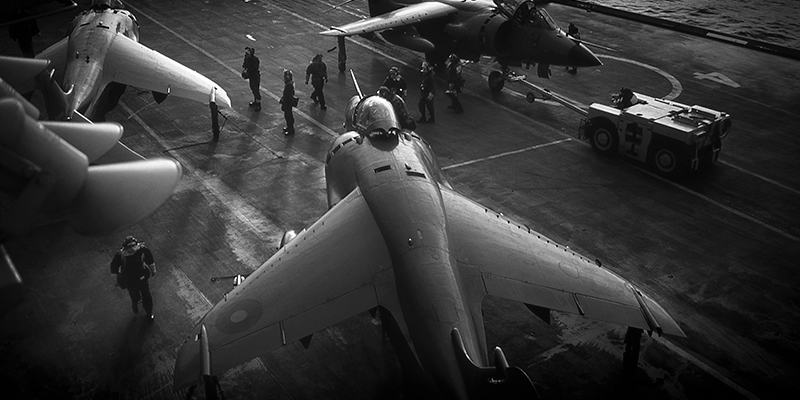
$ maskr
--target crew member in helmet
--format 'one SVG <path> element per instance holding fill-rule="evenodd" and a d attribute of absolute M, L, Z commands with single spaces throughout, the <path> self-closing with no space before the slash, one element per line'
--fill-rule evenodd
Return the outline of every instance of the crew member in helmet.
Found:
<path fill-rule="evenodd" d="M 328 82 L 327 69 L 326 65 L 322 60 L 322 54 L 316 54 L 306 69 L 305 84 L 309 84 L 309 78 L 311 79 L 311 83 L 314 90 L 310 96 L 313 101 L 320 104 L 320 109 L 325 110 L 327 109 L 323 90 L 324 84 Z"/>
<path fill-rule="evenodd" d="M 405 80 L 400 73 L 399 68 L 395 67 L 391 67 L 389 70 L 389 75 L 385 79 L 382 86 L 386 87 L 393 93 L 398 95 L 403 98 L 405 98 L 407 93 L 407 84 Z"/>
<path fill-rule="evenodd" d="M 117 284 L 123 289 L 127 290 L 131 300 L 133 313 L 138 315 L 139 309 L 138 305 L 140 300 L 149 321 L 153 321 L 153 301 L 149 287 L 149 279 L 156 274 L 156 268 L 153 256 L 150 250 L 146 247 L 144 242 L 139 241 L 132 236 L 128 236 L 122 241 L 122 246 L 113 258 L 110 264 L 110 272 L 117 275 Z"/>
<path fill-rule="evenodd" d="M 293 108 L 298 104 L 295 101 L 295 89 L 293 79 L 293 74 L 291 70 L 286 69 L 283 73 L 284 88 L 282 96 L 280 100 L 281 108 L 284 114 L 286 125 L 283 129 L 284 135 L 291 135 L 295 133 L 294 126 Z"/>
<path fill-rule="evenodd" d="M 422 61 L 420 72 L 422 76 L 422 81 L 420 85 L 420 99 L 418 103 L 418 107 L 421 117 L 416 121 L 422 123 L 431 122 L 435 122 L 434 107 L 434 96 L 435 86 L 433 69 L 427 61 Z M 426 108 L 429 115 L 429 118 L 426 118 Z"/>
<path fill-rule="evenodd" d="M 631 89 L 623 86 L 620 90 L 619 94 L 612 95 L 612 101 L 615 106 L 622 109 L 629 107 L 638 103 L 639 101 L 635 94 L 633 93 Z"/>
<path fill-rule="evenodd" d="M 402 128 L 411 130 L 416 129 L 416 124 L 408 112 L 402 97 L 395 93 L 385 86 L 381 86 L 378 90 L 378 95 L 383 98 L 389 100 L 393 107 Z"/>
<path fill-rule="evenodd" d="M 462 72 L 461 61 L 456 54 L 451 54 L 446 61 L 447 75 L 448 89 L 444 92 L 451 100 L 451 105 L 447 107 L 456 111 L 458 113 L 463 113 L 463 107 L 457 96 L 463 89 L 464 79 L 462 76 Z"/>
<path fill-rule="evenodd" d="M 260 85 L 260 62 L 259 58 L 255 56 L 255 49 L 251 47 L 245 47 L 245 53 L 242 66 L 242 77 L 249 80 L 249 84 L 254 100 L 248 106 L 256 111 L 261 111 L 261 96 L 259 87 Z"/>

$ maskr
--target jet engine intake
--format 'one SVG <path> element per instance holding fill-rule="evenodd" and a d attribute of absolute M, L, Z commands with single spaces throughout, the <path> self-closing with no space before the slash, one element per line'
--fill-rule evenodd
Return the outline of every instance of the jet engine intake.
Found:
<path fill-rule="evenodd" d="M 381 32 L 381 36 L 390 43 L 418 52 L 427 53 L 431 53 L 435 51 L 435 47 L 433 43 L 428 40 L 417 35 L 416 31 L 411 28 L 411 30 L 406 29 L 404 30 L 392 29 Z"/>
<path fill-rule="evenodd" d="M 457 41 L 459 47 L 466 48 L 479 49 L 481 54 L 497 57 L 502 57 L 509 54 L 511 49 L 511 42 L 513 31 L 513 22 L 508 20 L 506 17 L 500 14 L 494 14 L 490 15 L 482 14 L 457 23 L 452 23 L 445 26 L 444 30 L 447 35 L 453 38 Z"/>

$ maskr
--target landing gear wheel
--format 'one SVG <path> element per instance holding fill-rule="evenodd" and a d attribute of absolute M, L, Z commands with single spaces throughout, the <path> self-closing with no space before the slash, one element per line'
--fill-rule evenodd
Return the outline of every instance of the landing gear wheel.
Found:
<path fill-rule="evenodd" d="M 500 71 L 492 71 L 488 77 L 488 83 L 491 91 L 495 93 L 499 92 L 503 89 L 505 81 L 505 77 L 503 75 Z"/>
<path fill-rule="evenodd" d="M 526 95 L 526 99 L 528 103 L 534 103 L 536 98 L 533 92 L 528 92 Z"/>
<path fill-rule="evenodd" d="M 612 155 L 617 152 L 619 140 L 616 129 L 612 124 L 604 122 L 600 122 L 593 125 L 588 133 L 592 147 L 597 152 L 604 155 Z"/>

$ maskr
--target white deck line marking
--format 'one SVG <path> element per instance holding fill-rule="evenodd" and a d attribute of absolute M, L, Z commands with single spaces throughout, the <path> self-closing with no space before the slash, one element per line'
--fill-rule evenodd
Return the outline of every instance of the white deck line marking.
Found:
<path fill-rule="evenodd" d="M 196 45 L 181 35 L 147 14 L 129 4 L 125 6 L 135 12 L 138 15 L 144 16 L 160 27 L 176 37 L 191 47 L 200 52 L 236 76 L 240 76 L 240 72 L 231 67 L 221 60 L 205 50 Z M 299 109 L 295 109 L 295 112 L 333 137 L 338 137 L 339 135 L 334 131 Z M 263 86 L 259 86 L 259 90 L 271 98 L 272 98 L 278 102 L 281 97 L 267 90 Z"/>
<path fill-rule="evenodd" d="M 410 68 L 416 68 L 413 64 L 396 58 L 383 52 L 376 48 L 355 40 L 349 36 L 344 38 L 351 43 L 374 52 L 399 64 L 404 65 Z M 331 28 L 322 24 L 321 24 L 295 13 L 284 8 L 278 5 L 273 4 L 272 6 L 280 9 L 284 12 L 293 16 L 310 24 L 326 30 Z M 261 5 L 262 9 L 268 6 Z"/>
<path fill-rule="evenodd" d="M 800 241 L 800 239 L 745 214 L 726 206 L 707 197 L 683 187 L 649 172 L 645 172 L 687 193 L 691 194 L 732 213 L 760 225 L 795 241 Z M 239 72 L 204 50 L 195 45 L 177 33 L 146 14 L 129 5 L 128 8 L 137 13 L 144 16 L 189 45 L 207 56 L 234 74 L 238 76 Z M 413 68 L 412 64 L 400 60 L 372 47 L 347 37 L 347 40 L 395 62 Z M 713 375 L 730 387 L 744 394 L 749 393 L 716 371 Z M 327 27 L 279 6 L 275 6 L 292 16 L 327 30 Z M 339 135 L 306 114 L 298 110 L 299 114 L 333 136 Z M 699 366 L 704 365 L 700 361 L 681 350 L 676 345 L 668 346 L 679 354 L 685 357 Z M 516 151 L 523 152 L 534 148 L 562 142 L 572 140 L 572 136 L 566 139 L 546 144 L 534 146 Z M 261 87 L 259 89 L 277 101 L 279 97 Z M 508 154 L 503 154 L 488 157 L 484 159 L 476 160 L 467 163 L 472 163 L 499 157 Z M 462 163 L 443 168 L 443 170 L 465 165 L 466 163 Z M 527 119 L 530 119 L 523 114 L 509 109 L 509 111 Z M 777 183 L 766 178 L 753 174 L 773 184 Z M 733 168 L 746 173 L 750 172 L 737 167 Z M 271 371 L 258 359 L 271 376 Z M 273 379 L 283 388 L 281 384 L 273 375 Z M 710 371 L 714 371 L 711 367 L 705 366 Z M 284 388 L 284 393 L 291 396 Z M 558 132 L 564 136 L 569 136 L 563 133 Z M 611 55 L 607 58 L 616 58 Z M 755 398 L 750 394 L 749 398 Z M 732 166 L 726 162 L 725 165 Z M 143 120 L 140 124 L 144 125 Z M 482 97 L 477 96 L 485 101 Z M 128 108 L 129 112 L 133 111 Z M 781 187 L 785 186 L 777 184 Z"/>
<path fill-rule="evenodd" d="M 686 193 L 690 194 L 720 208 L 752 222 L 794 241 L 800 241 L 800 238 L 771 225 L 721 203 L 708 197 L 683 186 L 668 179 L 662 177 L 642 168 L 637 167 L 643 172 Z"/>
<path fill-rule="evenodd" d="M 758 400 L 758 397 L 737 384 L 717 371 L 713 368 L 684 350 L 665 338 L 657 336 L 653 336 L 652 339 L 665 346 L 682 357 L 686 359 L 714 377 L 726 385 L 735 390 L 743 396 L 752 400 Z"/>
<path fill-rule="evenodd" d="M 672 75 L 653 66 L 632 60 L 611 55 L 599 54 L 598 57 L 611 59 L 626 63 L 630 63 L 653 71 L 661 75 L 671 83 L 672 87 L 672 91 L 664 98 L 668 100 L 672 100 L 678 97 L 683 91 L 682 84 Z M 775 185 L 797 194 L 800 195 L 800 190 L 794 189 L 770 179 L 724 161 L 718 162 L 744 173 L 751 175 L 771 184 Z M 412 64 L 397 59 L 384 53 L 377 49 L 347 37 L 349 41 L 401 64 L 414 68 Z M 310 20 L 284 9 L 287 12 L 311 24 L 327 29 L 328 27 Z M 369 15 L 360 15 L 340 7 L 339 10 L 361 18 L 365 18 Z M 526 97 L 522 93 L 506 88 L 511 94 L 524 98 Z M 541 102 L 546 104 L 563 106 L 558 102 L 546 100 Z M 509 111 L 513 112 L 522 117 L 527 118 L 529 117 L 508 108 Z M 565 96 L 561 96 L 577 104 L 583 104 Z M 489 77 L 479 71 L 479 75 Z M 327 2 L 321 2 L 329 5 Z"/>
<path fill-rule="evenodd" d="M 564 142 L 571 141 L 571 138 L 567 138 L 547 143 L 540 144 L 516 150 L 498 154 L 489 156 L 483 158 L 477 159 L 455 164 L 440 168 L 443 170 L 447 170 L 464 166 L 469 165 L 480 162 L 520 153 L 541 148 L 544 147 L 557 144 Z"/>
<path fill-rule="evenodd" d="M 795 189 L 780 183 L 776 181 L 771 179 L 755 173 L 722 160 L 718 160 L 718 162 L 732 168 L 744 173 L 751 175 L 764 181 L 784 189 L 800 196 L 800 190 Z"/>
<path fill-rule="evenodd" d="M 673 100 L 681 94 L 683 90 L 681 83 L 672 75 L 662 70 L 651 65 L 628 59 L 611 55 L 599 54 L 598 58 L 606 58 L 639 66 L 643 68 L 648 69 L 662 76 L 669 81 L 672 86 L 672 91 L 663 99 L 669 100 Z"/>

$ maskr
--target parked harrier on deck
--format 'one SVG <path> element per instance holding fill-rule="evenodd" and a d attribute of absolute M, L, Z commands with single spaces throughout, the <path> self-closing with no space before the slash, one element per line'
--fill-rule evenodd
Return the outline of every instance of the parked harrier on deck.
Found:
<path fill-rule="evenodd" d="M 381 96 L 355 96 L 345 109 L 347 132 L 335 139 L 325 161 L 329 209 L 318 221 L 295 236 L 285 236 L 279 251 L 218 303 L 201 320 L 179 350 L 175 368 L 174 389 L 183 389 L 199 382 L 202 370 L 207 383 L 212 372 L 216 374 L 297 340 L 308 346 L 313 333 L 365 311 L 378 309 L 385 325 L 399 328 L 390 337 L 396 349 L 413 347 L 410 368 L 423 372 L 440 398 L 500 398 L 513 393 L 535 397 L 534 387 L 522 369 L 509 367 L 499 347 L 489 357 L 480 303 L 487 294 L 525 303 L 539 317 L 548 320 L 552 309 L 651 331 L 685 336 L 675 320 L 655 301 L 609 270 L 484 207 L 456 192 L 445 180 L 429 145 L 413 132 L 402 129 L 392 104 Z"/>
<path fill-rule="evenodd" d="M 545 10 L 537 7 L 533 1 L 523 1 L 513 12 L 500 1 L 476 0 L 447 0 L 429 1 L 409 0 L 369 0 L 370 18 L 329 29 L 319 34 L 342 37 L 377 32 L 388 42 L 416 51 L 425 53 L 429 62 L 440 63 L 453 52 L 463 59 L 476 61 L 482 56 L 493 57 L 505 72 L 493 71 L 489 77 L 489 85 L 494 92 L 501 90 L 506 79 L 512 76 L 507 67 L 538 64 L 538 77 L 549 78 L 549 65 L 577 67 L 588 67 L 602 65 L 599 59 L 577 39 L 570 36 L 556 24 Z M 339 46 L 344 46 L 344 41 L 339 39 Z M 345 69 L 340 59 L 340 70 Z"/>
<path fill-rule="evenodd" d="M 160 103 L 169 95 L 205 102 L 213 100 L 218 106 L 230 107 L 230 101 L 225 91 L 214 82 L 195 71 L 139 43 L 139 25 L 133 14 L 123 8 L 122 2 L 118 0 L 93 0 L 91 8 L 77 16 L 72 23 L 70 35 L 38 54 L 35 58 L 51 60 L 55 75 L 45 89 L 49 119 L 70 119 L 103 121 L 106 113 L 115 107 L 127 85 L 152 91 L 155 99 Z"/>

